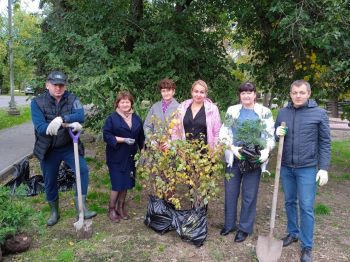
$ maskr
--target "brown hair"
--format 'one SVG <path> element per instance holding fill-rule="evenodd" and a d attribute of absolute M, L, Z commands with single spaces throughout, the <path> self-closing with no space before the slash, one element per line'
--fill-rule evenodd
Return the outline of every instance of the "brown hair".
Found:
<path fill-rule="evenodd" d="M 199 85 L 205 88 L 207 94 L 208 92 L 208 86 L 205 81 L 198 79 L 200 80 L 195 81 L 192 85 L 191 91 L 192 90 L 193 92 L 193 88 L 197 85 Z"/>
<path fill-rule="evenodd" d="M 172 80 L 168 78 L 165 78 L 161 80 L 158 85 L 159 90 L 165 89 L 172 90 L 176 90 L 176 85 L 173 80 Z"/>
<path fill-rule="evenodd" d="M 118 92 L 114 105 L 115 110 L 117 108 L 120 101 L 124 99 L 128 99 L 131 103 L 131 107 L 132 107 L 134 102 L 134 98 L 130 92 L 128 91 L 122 91 Z"/>

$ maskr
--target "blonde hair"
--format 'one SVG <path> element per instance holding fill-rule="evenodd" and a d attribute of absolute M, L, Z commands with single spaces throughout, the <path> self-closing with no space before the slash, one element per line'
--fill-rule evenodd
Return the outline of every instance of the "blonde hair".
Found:
<path fill-rule="evenodd" d="M 208 86 L 205 81 L 198 79 L 200 80 L 195 81 L 192 85 L 191 91 L 193 91 L 194 87 L 197 85 L 199 85 L 205 88 L 206 93 L 208 93 Z"/>

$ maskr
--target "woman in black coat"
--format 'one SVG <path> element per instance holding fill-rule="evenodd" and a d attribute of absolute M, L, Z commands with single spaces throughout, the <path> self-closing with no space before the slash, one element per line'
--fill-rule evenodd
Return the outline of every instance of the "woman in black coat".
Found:
<path fill-rule="evenodd" d="M 106 144 L 106 160 L 110 175 L 112 189 L 110 195 L 108 217 L 113 222 L 119 222 L 120 218 L 125 219 L 129 218 L 128 214 L 126 210 L 125 201 L 127 190 L 133 188 L 135 185 L 135 163 L 134 156 L 138 150 L 143 148 L 145 138 L 143 128 L 142 122 L 139 116 L 133 113 L 132 107 L 134 100 L 131 94 L 125 90 L 118 93 L 115 103 L 115 112 L 107 117 L 103 130 L 103 137 Z"/>

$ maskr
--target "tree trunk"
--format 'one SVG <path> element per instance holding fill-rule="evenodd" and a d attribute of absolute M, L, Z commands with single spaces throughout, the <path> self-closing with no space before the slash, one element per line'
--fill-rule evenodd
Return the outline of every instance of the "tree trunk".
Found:
<path fill-rule="evenodd" d="M 328 105 L 328 109 L 331 113 L 330 116 L 335 118 L 339 118 L 338 100 L 338 97 L 333 97 L 332 99 L 331 97 L 327 103 Z"/>
<path fill-rule="evenodd" d="M 263 104 L 265 107 L 269 107 L 270 97 L 270 93 L 264 93 L 263 96 Z"/>
<path fill-rule="evenodd" d="M 131 0 L 130 7 L 130 16 L 132 25 L 131 26 L 136 28 L 136 30 L 140 29 L 138 27 L 139 22 L 142 20 L 143 16 L 143 0 Z M 130 34 L 126 37 L 126 42 L 125 49 L 130 52 L 132 52 L 133 51 L 136 40 L 134 36 Z"/>

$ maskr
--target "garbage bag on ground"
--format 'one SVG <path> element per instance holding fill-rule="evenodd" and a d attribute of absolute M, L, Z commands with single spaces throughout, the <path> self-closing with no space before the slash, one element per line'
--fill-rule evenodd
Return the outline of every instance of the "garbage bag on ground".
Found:
<path fill-rule="evenodd" d="M 248 147 L 244 145 L 239 151 L 242 156 L 244 156 L 244 160 L 240 160 L 238 163 L 238 166 L 241 173 L 245 173 L 258 169 L 262 165 L 258 161 L 261 155 L 260 152 L 260 146 Z"/>
<path fill-rule="evenodd" d="M 166 201 L 158 198 L 154 196 L 150 196 L 147 212 L 146 216 L 144 221 L 145 225 L 149 227 L 158 233 L 163 234 L 167 232 L 172 230 L 176 230 L 182 240 L 193 244 L 198 247 L 202 246 L 208 235 L 207 218 L 207 212 L 206 207 L 202 207 L 194 209 L 186 210 L 176 210 L 174 206 Z"/>
<path fill-rule="evenodd" d="M 22 159 L 19 163 L 14 165 L 15 171 L 11 180 L 4 185 L 11 189 L 12 194 L 31 196 L 34 196 L 44 192 L 45 188 L 43 176 L 39 175 L 34 176 L 30 177 L 29 160 L 27 156 L 26 158 Z M 57 179 L 59 191 L 66 191 L 71 189 L 74 187 L 75 183 L 74 171 L 68 167 L 65 163 L 62 163 L 59 170 L 59 174 Z M 24 193 L 23 190 L 18 191 L 17 188 L 22 185 L 24 185 Z"/>
<path fill-rule="evenodd" d="M 34 175 L 36 176 L 31 177 L 26 183 L 28 187 L 27 192 L 27 196 L 35 196 L 44 192 L 45 190 L 45 188 L 43 176 L 39 175 Z"/>
<path fill-rule="evenodd" d="M 70 168 L 63 162 L 60 167 L 58 177 L 57 179 L 59 191 L 64 192 L 72 189 L 75 185 L 75 178 L 73 169 Z"/>
<path fill-rule="evenodd" d="M 148 204 L 146 216 L 144 221 L 145 225 L 149 227 L 158 233 L 163 234 L 169 231 L 174 230 L 174 227 L 172 226 L 173 218 L 173 213 L 174 209 L 173 205 L 165 201 L 154 196 L 149 196 L 149 202 Z"/>
<path fill-rule="evenodd" d="M 15 170 L 13 174 L 13 178 L 4 186 L 8 186 L 11 190 L 11 194 L 16 194 L 16 190 L 20 185 L 25 184 L 26 184 L 26 182 L 29 178 L 30 172 L 29 165 L 29 161 L 27 157 L 26 157 L 23 159 L 18 163 L 14 165 L 13 166 Z"/>
<path fill-rule="evenodd" d="M 176 230 L 179 235 L 184 241 L 189 242 L 193 244 L 198 247 L 202 246 L 207 237 L 208 233 L 207 218 L 207 212 L 205 207 L 195 208 L 197 209 L 183 210 L 175 210 L 174 222 Z"/>

